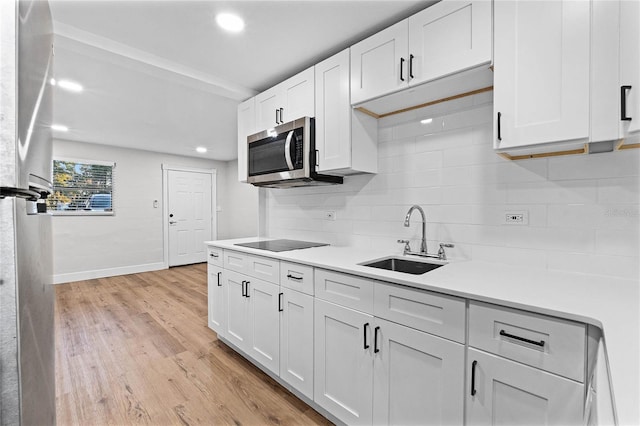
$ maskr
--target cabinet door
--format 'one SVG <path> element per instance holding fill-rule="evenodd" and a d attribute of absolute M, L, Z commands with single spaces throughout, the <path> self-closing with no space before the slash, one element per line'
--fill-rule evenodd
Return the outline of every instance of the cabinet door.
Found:
<path fill-rule="evenodd" d="M 208 326 L 220 336 L 225 337 L 226 325 L 226 305 L 224 279 L 224 270 L 218 267 L 213 266 L 209 264 L 208 267 Z"/>
<path fill-rule="evenodd" d="M 492 46 L 492 1 L 454 1 L 444 0 L 414 15 L 409 18 L 409 53 L 410 67 L 409 84 L 414 85 L 491 62 Z"/>
<path fill-rule="evenodd" d="M 406 87 L 408 83 L 408 20 L 404 20 L 350 47 L 351 63 L 351 103 L 355 104 L 387 94 Z"/>
<path fill-rule="evenodd" d="M 249 321 L 249 334 L 250 338 L 248 355 L 278 376 L 279 372 L 279 314 L 278 310 L 279 286 L 253 278 L 247 277 L 247 288 L 248 300 L 250 308 Z"/>
<path fill-rule="evenodd" d="M 467 360 L 467 405 L 466 423 L 476 425 L 572 425 L 583 424 L 583 401 L 584 389 L 582 384 L 531 367 L 470 348 Z M 476 394 L 471 395 L 473 388 Z"/>
<path fill-rule="evenodd" d="M 377 343 L 379 352 L 374 353 L 374 413 L 373 424 L 414 425 L 423 425 L 462 424 L 464 409 L 464 346 L 441 338 L 384 320 L 376 318 Z"/>
<path fill-rule="evenodd" d="M 279 85 L 283 98 L 280 106 L 283 110 L 281 118 L 282 122 L 287 122 L 301 118 L 306 116 L 311 117 L 315 117 L 314 88 L 315 81 L 314 76 L 314 68 L 312 67 L 288 79 Z"/>
<path fill-rule="evenodd" d="M 248 136 L 256 132 L 256 123 L 255 98 L 252 98 L 238 105 L 237 128 L 238 126 L 238 180 L 241 182 L 247 182 L 247 147 L 247 136 Z"/>
<path fill-rule="evenodd" d="M 314 401 L 345 423 L 353 425 L 372 424 L 373 379 L 372 336 L 373 317 L 369 315 L 317 299 L 315 299 L 314 349 L 315 353 Z"/>
<path fill-rule="evenodd" d="M 316 135 L 316 148 L 318 152 L 318 170 L 322 172 L 351 167 L 351 111 L 349 81 L 350 77 L 349 60 L 349 49 L 347 49 L 316 65 L 315 69 Z"/>
<path fill-rule="evenodd" d="M 249 299 L 244 296 L 244 283 L 249 277 L 225 269 L 224 275 L 223 286 L 226 287 L 226 304 L 227 320 L 225 338 L 242 350 L 248 353 L 250 348 L 250 318 L 251 312 L 249 304 Z"/>
<path fill-rule="evenodd" d="M 626 91 L 626 116 L 633 118 L 628 121 L 621 121 L 623 138 L 633 135 L 637 136 L 640 129 L 640 28 L 639 24 L 640 20 L 640 3 L 637 1 L 620 1 L 620 75 L 620 84 L 632 87 Z"/>
<path fill-rule="evenodd" d="M 524 146 L 550 142 L 587 140 L 589 133 L 589 92 L 590 2 L 562 1 L 498 1 L 494 4 L 494 113 L 494 148 L 498 149 Z"/>
<path fill-rule="evenodd" d="M 280 377 L 286 382 L 311 400 L 313 399 L 313 359 L 314 353 L 313 330 L 313 297 L 288 288 L 281 288 L 280 312 Z"/>
<path fill-rule="evenodd" d="M 281 86 L 278 85 L 255 96 L 256 126 L 256 132 L 263 131 L 284 123 L 285 122 L 281 120 L 279 108 L 283 108 Z"/>

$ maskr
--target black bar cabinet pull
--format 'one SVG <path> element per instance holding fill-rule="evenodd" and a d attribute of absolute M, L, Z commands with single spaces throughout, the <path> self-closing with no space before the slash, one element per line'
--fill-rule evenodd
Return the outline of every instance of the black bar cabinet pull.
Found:
<path fill-rule="evenodd" d="M 626 110 L 626 95 L 627 91 L 631 89 L 633 87 L 629 85 L 624 85 L 622 86 L 621 87 L 621 121 L 631 121 L 632 119 L 631 117 L 627 117 Z"/>
<path fill-rule="evenodd" d="M 502 330 L 498 333 L 502 336 L 521 341 L 535 345 L 542 347 L 544 347 L 545 343 L 543 340 L 537 341 L 535 341 L 518 336 L 507 333 L 503 330 Z"/>
<path fill-rule="evenodd" d="M 414 78 L 413 71 L 413 63 L 414 55 L 412 54 L 410 54 L 409 61 L 409 76 L 412 80 Z"/>
<path fill-rule="evenodd" d="M 282 298 L 283 294 L 281 291 L 278 296 L 278 311 L 281 312 L 283 311 L 282 302 Z"/>
<path fill-rule="evenodd" d="M 364 330 L 364 349 L 368 349 L 370 346 L 367 342 L 367 328 L 369 327 L 369 323 L 365 323 L 363 328 Z"/>
<path fill-rule="evenodd" d="M 210 253 L 210 257 L 217 258 L 219 257 L 219 255 L 215 253 Z"/>
<path fill-rule="evenodd" d="M 380 327 L 378 325 L 374 330 L 374 353 L 376 353 L 380 352 L 379 348 L 378 347 L 378 332 L 380 329 Z"/>
<path fill-rule="evenodd" d="M 279 123 L 278 115 L 279 111 L 277 108 L 275 111 L 275 120 L 276 124 L 280 124 Z"/>
<path fill-rule="evenodd" d="M 246 294 L 245 297 L 249 298 L 250 296 L 249 291 L 249 287 L 250 281 L 246 281 L 246 292 L 245 290 Z"/>
<path fill-rule="evenodd" d="M 498 141 L 500 141 L 502 140 L 501 135 L 501 112 L 498 112 L 497 115 L 497 137 Z"/>
<path fill-rule="evenodd" d="M 221 282 L 220 281 L 220 277 L 222 272 L 218 272 L 217 275 L 217 286 L 222 286 Z"/>
<path fill-rule="evenodd" d="M 472 363 L 471 382 L 471 394 L 473 397 L 476 393 L 475 384 L 475 374 L 477 362 L 475 359 Z"/>
<path fill-rule="evenodd" d="M 403 67 L 405 60 L 404 58 L 401 58 L 400 63 L 400 79 L 401 81 L 405 81 L 404 77 L 403 76 L 404 70 L 403 72 Z"/>
<path fill-rule="evenodd" d="M 242 296 L 245 297 L 246 297 L 245 290 L 245 285 L 246 281 L 243 280 L 241 284 Z"/>
<path fill-rule="evenodd" d="M 294 279 L 292 280 L 297 280 L 299 281 L 303 279 L 303 277 L 297 277 L 290 274 L 287 274 L 287 278 Z"/>
<path fill-rule="evenodd" d="M 283 112 L 283 108 L 281 108 L 279 109 L 280 113 L 280 124 L 283 124 L 284 123 Z"/>

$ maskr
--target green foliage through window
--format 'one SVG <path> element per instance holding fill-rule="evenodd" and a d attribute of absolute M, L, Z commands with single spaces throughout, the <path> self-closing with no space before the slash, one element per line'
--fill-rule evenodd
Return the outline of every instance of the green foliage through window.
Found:
<path fill-rule="evenodd" d="M 115 163 L 82 162 L 78 161 L 53 160 L 53 193 L 47 200 L 48 210 L 57 213 L 67 212 L 71 214 L 85 213 L 90 214 L 97 212 L 103 214 L 112 214 L 113 210 L 112 200 L 113 188 L 113 175 Z"/>

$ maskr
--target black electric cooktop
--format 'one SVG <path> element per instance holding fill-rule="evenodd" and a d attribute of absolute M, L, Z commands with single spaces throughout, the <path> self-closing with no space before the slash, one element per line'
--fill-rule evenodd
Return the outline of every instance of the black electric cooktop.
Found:
<path fill-rule="evenodd" d="M 329 244 L 285 239 L 279 239 L 275 240 L 260 241 L 245 243 L 238 243 L 234 245 L 258 249 L 276 252 L 280 252 L 301 249 L 324 246 L 330 245 Z"/>

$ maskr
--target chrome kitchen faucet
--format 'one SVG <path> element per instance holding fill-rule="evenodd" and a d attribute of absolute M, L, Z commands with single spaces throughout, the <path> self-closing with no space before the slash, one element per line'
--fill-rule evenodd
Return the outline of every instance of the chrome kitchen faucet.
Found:
<path fill-rule="evenodd" d="M 406 214 L 404 224 L 405 228 L 410 226 L 410 218 L 414 210 L 418 210 L 420 212 L 422 220 L 422 237 L 420 251 L 418 252 L 412 252 L 410 247 L 409 240 L 404 240 L 400 239 L 396 242 L 405 244 L 403 254 L 409 254 L 427 257 L 433 257 L 442 260 L 446 260 L 446 254 L 444 248 L 453 248 L 454 244 L 448 244 L 440 243 L 440 248 L 437 255 L 429 255 L 427 250 L 426 237 L 426 216 L 423 209 L 417 205 L 413 205 Z"/>

